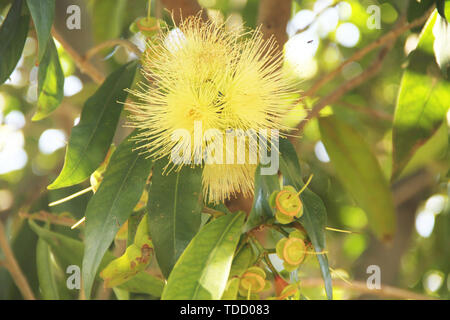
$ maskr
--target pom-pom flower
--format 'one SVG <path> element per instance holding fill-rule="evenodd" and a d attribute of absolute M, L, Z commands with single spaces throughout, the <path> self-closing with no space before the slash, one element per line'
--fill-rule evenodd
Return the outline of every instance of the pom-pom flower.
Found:
<path fill-rule="evenodd" d="M 221 202 L 240 192 L 246 196 L 253 194 L 255 169 L 260 160 L 259 152 L 256 161 L 250 155 L 257 147 L 270 148 L 270 143 L 262 143 L 260 137 L 262 130 L 271 130 L 272 137 L 279 138 L 272 132 L 288 129 L 281 125 L 281 119 L 292 106 L 294 89 L 291 82 L 282 75 L 282 55 L 278 51 L 274 40 L 264 40 L 259 30 L 239 34 L 235 31 L 227 29 L 224 24 L 203 21 L 197 17 L 185 19 L 175 30 L 162 30 L 155 40 L 150 42 L 143 58 L 143 73 L 149 84 L 141 84 L 138 90 L 129 91 L 140 101 L 127 103 L 130 114 L 130 125 L 140 130 L 140 148 L 156 159 L 172 156 L 166 168 L 177 169 L 184 165 L 203 165 L 203 191 L 205 202 Z M 229 148 L 227 132 L 256 133 L 245 135 L 246 141 L 238 147 L 239 134 L 234 134 L 233 146 Z M 179 161 L 174 161 L 173 155 L 180 155 Z"/>

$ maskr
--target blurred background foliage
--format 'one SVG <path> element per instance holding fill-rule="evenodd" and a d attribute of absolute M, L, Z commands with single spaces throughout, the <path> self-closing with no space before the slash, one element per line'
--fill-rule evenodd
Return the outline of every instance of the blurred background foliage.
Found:
<path fill-rule="evenodd" d="M 327 241 L 330 264 L 340 276 L 350 279 L 367 279 L 366 269 L 370 264 L 380 265 L 383 283 L 446 299 L 450 297 L 450 246 L 449 163 L 448 144 L 450 113 L 447 113 L 447 122 L 420 148 L 392 186 L 398 224 L 397 232 L 390 246 L 382 245 L 368 230 L 367 214 L 357 206 L 337 178 L 321 138 L 317 119 L 311 120 L 305 127 L 301 139 L 295 139 L 295 145 L 306 177 L 314 173 L 311 189 L 323 198 L 328 214 L 328 226 L 356 232 L 352 234 L 327 232 Z M 48 203 L 80 190 L 89 184 L 49 191 L 45 188 L 57 175 L 63 163 L 64 149 L 72 126 L 79 121 L 79 115 L 84 102 L 98 86 L 77 69 L 69 54 L 56 42 L 58 52 L 65 79 L 63 104 L 50 117 L 38 122 L 31 122 L 37 102 L 36 32 L 30 29 L 22 56 L 10 79 L 0 87 L 0 219 L 5 221 L 14 252 L 22 269 L 34 291 L 38 292 L 35 251 L 38 238 L 20 216 L 20 212 L 37 212 L 41 210 L 66 215 L 78 220 L 83 216 L 90 194 L 86 194 L 64 204 L 49 208 Z M 295 0 L 293 4 L 292 16 L 287 26 L 288 40 L 284 47 L 286 71 L 297 77 L 299 90 L 306 91 L 316 79 L 335 68 L 357 50 L 367 45 L 391 29 L 411 1 L 353 0 L 340 1 L 324 0 Z M 374 78 L 346 94 L 337 102 L 323 110 L 322 114 L 332 114 L 358 131 L 373 149 L 386 178 L 391 177 L 392 151 L 392 125 L 401 79 L 409 53 L 417 46 L 420 28 L 403 33 L 387 57 L 381 70 Z M 74 1 L 56 0 L 55 26 L 80 54 L 98 44 L 110 39 L 125 38 L 144 48 L 143 37 L 131 31 L 130 26 L 136 18 L 146 14 L 147 0 L 98 0 Z M 224 20 L 229 28 L 256 28 L 259 0 L 199 0 L 200 5 L 206 8 L 213 19 Z M 107 73 L 135 57 L 133 53 L 122 47 L 106 49 L 91 60 Z M 317 94 L 321 96 L 343 82 L 363 72 L 375 58 L 376 53 L 371 53 L 361 60 L 347 65 L 339 76 L 322 88 Z M 6 270 L 0 267 L 0 299 L 21 298 Z M 81 30 L 70 30 L 65 29 L 66 9 L 71 3 L 81 6 Z M 377 5 L 381 10 L 381 29 L 368 28 L 367 22 L 371 15 L 366 9 L 371 5 Z M 306 113 L 303 106 L 297 106 L 286 119 L 286 123 L 296 126 Z M 169 16 L 159 1 L 152 1 L 154 15 L 171 23 Z M 0 1 L 0 23 L 5 17 L 12 1 Z M 354 293 L 335 288 L 335 298 L 344 299 L 354 297 Z M 305 295 L 312 298 L 323 298 L 322 289 L 305 289 Z M 130 132 L 120 126 L 114 138 L 117 143 Z M 425 70 L 433 62 L 423 59 L 415 61 Z M 72 236 L 76 233 L 62 227 L 56 227 L 56 231 Z"/>

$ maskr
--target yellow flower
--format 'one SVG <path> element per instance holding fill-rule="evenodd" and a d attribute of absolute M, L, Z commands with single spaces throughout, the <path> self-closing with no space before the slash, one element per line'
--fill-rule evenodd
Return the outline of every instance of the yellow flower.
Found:
<path fill-rule="evenodd" d="M 225 25 L 206 22 L 197 17 L 186 19 L 174 30 L 163 30 L 156 40 L 149 43 L 143 58 L 143 73 L 150 84 L 141 84 L 139 90 L 129 91 L 140 100 L 128 103 L 130 125 L 141 130 L 141 148 L 153 158 L 158 159 L 177 154 L 183 155 L 183 163 L 169 162 L 168 167 L 179 169 L 183 165 L 204 165 L 203 176 L 204 201 L 221 202 L 240 192 L 247 196 L 252 195 L 253 191 L 255 169 L 259 160 L 259 155 L 256 163 L 247 157 L 243 163 L 226 163 L 225 157 L 235 158 L 226 147 L 225 134 L 231 130 L 254 131 L 257 136 L 248 136 L 243 149 L 231 148 L 232 152 L 254 152 L 260 129 L 287 130 L 281 124 L 281 119 L 286 113 L 293 102 L 292 94 L 294 89 L 290 82 L 282 75 L 282 55 L 278 52 L 274 40 L 264 40 L 259 30 L 239 34 L 235 31 L 226 30 Z M 210 155 L 225 160 L 221 163 L 206 163 L 204 156 L 212 142 L 224 141 L 222 152 L 216 147 Z M 201 137 L 199 141 L 195 130 L 200 127 L 202 133 L 211 132 L 209 140 Z M 176 134 L 180 130 L 184 130 L 190 138 L 185 140 Z"/>

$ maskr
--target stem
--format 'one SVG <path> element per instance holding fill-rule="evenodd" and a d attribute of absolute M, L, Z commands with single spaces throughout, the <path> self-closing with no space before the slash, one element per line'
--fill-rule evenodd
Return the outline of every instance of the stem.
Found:
<path fill-rule="evenodd" d="M 148 0 L 148 4 L 147 15 L 147 21 L 151 20 L 150 19 L 151 9 L 151 0 Z"/>
<path fill-rule="evenodd" d="M 271 262 L 269 256 L 268 257 L 268 252 L 265 252 L 264 255 L 264 261 L 268 267 L 274 275 L 279 275 L 278 271 L 275 268 Z"/>
<path fill-rule="evenodd" d="M 431 297 L 406 290 L 385 285 L 381 285 L 381 289 L 369 289 L 366 283 L 362 281 L 353 281 L 349 284 L 342 280 L 333 280 L 333 286 L 334 286 L 358 292 L 362 294 L 366 294 L 378 296 L 383 297 L 387 297 L 399 299 L 427 300 L 435 298 Z M 301 287 L 306 288 L 311 288 L 316 287 L 323 286 L 323 280 L 320 278 L 307 278 L 301 280 Z"/>
<path fill-rule="evenodd" d="M 65 202 L 82 195 L 94 189 L 93 188 L 92 186 L 89 187 L 84 189 L 71 195 L 61 199 L 48 204 L 49 208 L 50 207 L 58 205 Z"/>
<path fill-rule="evenodd" d="M 327 74 L 316 82 L 312 86 L 309 90 L 305 92 L 304 96 L 314 96 L 321 87 L 335 78 L 339 74 L 340 74 L 344 67 L 352 62 L 357 61 L 361 59 L 369 53 L 374 50 L 397 38 L 403 34 L 407 31 L 413 28 L 421 25 L 426 22 L 426 21 L 435 8 L 434 4 L 424 15 L 416 19 L 410 23 L 405 23 L 400 25 L 379 38 L 365 47 L 354 53 L 350 58 L 345 61 L 338 67 L 333 71 Z"/>
<path fill-rule="evenodd" d="M 71 57 L 74 61 L 77 66 L 80 70 L 82 72 L 88 75 L 93 80 L 98 84 L 100 84 L 104 81 L 105 77 L 95 66 L 81 56 L 62 36 L 53 26 L 52 31 L 52 36 L 61 44 L 64 49 Z"/>
<path fill-rule="evenodd" d="M 34 295 L 28 283 L 26 278 L 22 272 L 20 267 L 16 260 L 6 237 L 4 226 L 0 220 L 0 247 L 5 255 L 4 265 L 9 272 L 16 285 L 25 299 L 28 300 L 35 300 Z"/>
<path fill-rule="evenodd" d="M 96 46 L 95 46 L 88 50 L 84 57 L 85 60 L 87 61 L 104 49 L 107 48 L 113 47 L 119 45 L 126 48 L 128 50 L 133 53 L 137 56 L 140 56 L 142 53 L 137 46 L 130 41 L 125 39 L 112 39 L 101 43 Z"/>
<path fill-rule="evenodd" d="M 70 227 L 77 222 L 73 219 L 68 217 L 61 217 L 50 213 L 45 211 L 41 211 L 39 212 L 30 214 L 25 212 L 20 212 L 19 215 L 20 217 L 25 218 L 37 220 L 47 222 L 49 222 L 53 224 L 66 226 Z"/>
<path fill-rule="evenodd" d="M 222 212 L 208 207 L 204 207 L 202 210 L 202 212 L 210 215 L 214 217 L 215 218 L 217 218 L 226 214 Z"/>
<path fill-rule="evenodd" d="M 269 227 L 277 231 L 286 237 L 289 237 L 289 233 L 282 228 L 281 226 L 276 225 L 272 225 Z"/>
<path fill-rule="evenodd" d="M 318 116 L 321 110 L 328 105 L 333 103 L 342 97 L 346 93 L 352 90 L 357 87 L 364 82 L 375 75 L 381 68 L 381 66 L 388 53 L 392 48 L 394 41 L 392 41 L 383 48 L 380 52 L 376 60 L 362 73 L 358 76 L 344 83 L 336 89 L 330 94 L 323 98 L 318 101 L 314 106 L 303 121 L 298 126 L 299 131 L 302 131 L 308 122 L 310 120 Z"/>

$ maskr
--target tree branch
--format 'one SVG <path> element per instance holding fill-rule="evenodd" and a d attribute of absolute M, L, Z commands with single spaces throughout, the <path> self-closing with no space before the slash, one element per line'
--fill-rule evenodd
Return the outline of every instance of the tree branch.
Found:
<path fill-rule="evenodd" d="M 105 77 L 95 66 L 81 56 L 62 36 L 53 26 L 52 31 L 52 36 L 61 44 L 64 49 L 71 57 L 74 61 L 77 66 L 80 70 L 82 72 L 86 74 L 94 80 L 97 84 L 101 84 L 104 81 Z"/>
<path fill-rule="evenodd" d="M 172 13 L 175 23 L 178 24 L 182 21 L 181 20 L 187 17 L 197 15 L 200 11 L 203 20 L 207 20 L 208 18 L 206 10 L 203 10 L 196 0 L 161 0 L 162 4 Z"/>
<path fill-rule="evenodd" d="M 358 76 L 355 77 L 344 83 L 331 93 L 318 101 L 307 115 L 305 119 L 299 124 L 298 128 L 301 132 L 308 122 L 310 120 L 319 115 L 320 111 L 328 105 L 336 101 L 341 98 L 344 94 L 360 85 L 362 83 L 374 76 L 381 68 L 383 62 L 388 53 L 392 48 L 394 41 L 391 41 L 388 45 L 381 50 L 377 58 L 371 65 L 371 66 Z"/>
<path fill-rule="evenodd" d="M 348 283 L 342 280 L 337 280 L 333 280 L 333 286 L 351 290 L 358 292 L 362 294 L 366 294 L 373 295 L 386 298 L 405 299 L 420 300 L 428 300 L 435 298 L 431 297 L 406 290 L 385 285 L 381 285 L 381 289 L 372 289 L 368 288 L 366 283 L 361 281 L 351 281 L 351 283 Z M 306 278 L 301 280 L 300 286 L 306 288 L 323 286 L 323 280 L 320 278 Z"/>
<path fill-rule="evenodd" d="M 341 73 L 345 66 L 346 66 L 352 62 L 358 61 L 372 51 L 399 37 L 405 32 L 413 28 L 421 25 L 426 22 L 426 21 L 433 11 L 435 6 L 432 6 L 424 15 L 418 18 L 410 23 L 405 23 L 398 26 L 365 47 L 354 53 L 351 57 L 346 60 L 339 66 L 334 70 L 318 80 L 317 82 L 313 84 L 309 90 L 305 92 L 304 96 L 314 96 L 321 87 L 335 78 L 339 74 Z"/>
<path fill-rule="evenodd" d="M 3 223 L 0 220 L 0 247 L 2 250 L 5 257 L 3 264 L 9 272 L 16 285 L 25 299 L 28 300 L 36 300 L 26 278 L 22 272 L 20 267 L 15 258 L 7 239 Z"/>
<path fill-rule="evenodd" d="M 88 50 L 84 56 L 84 60 L 88 61 L 89 60 L 103 49 L 113 47 L 119 45 L 127 49 L 134 54 L 139 57 L 142 53 L 136 45 L 130 41 L 125 39 L 112 39 L 101 43 L 96 46 L 95 46 Z"/>
<path fill-rule="evenodd" d="M 49 222 L 56 225 L 60 225 L 70 227 L 74 225 L 77 221 L 69 217 L 65 217 L 59 216 L 42 210 L 38 212 L 30 214 L 25 212 L 19 212 L 19 215 L 21 218 L 38 220 L 40 221 Z"/>
<path fill-rule="evenodd" d="M 261 25 L 261 31 L 265 39 L 268 39 L 273 36 L 278 44 L 279 46 L 279 50 L 281 51 L 284 44 L 287 40 L 288 36 L 286 32 L 286 26 L 291 14 L 292 0 L 261 0 L 259 6 L 258 21 L 258 25 Z"/>

